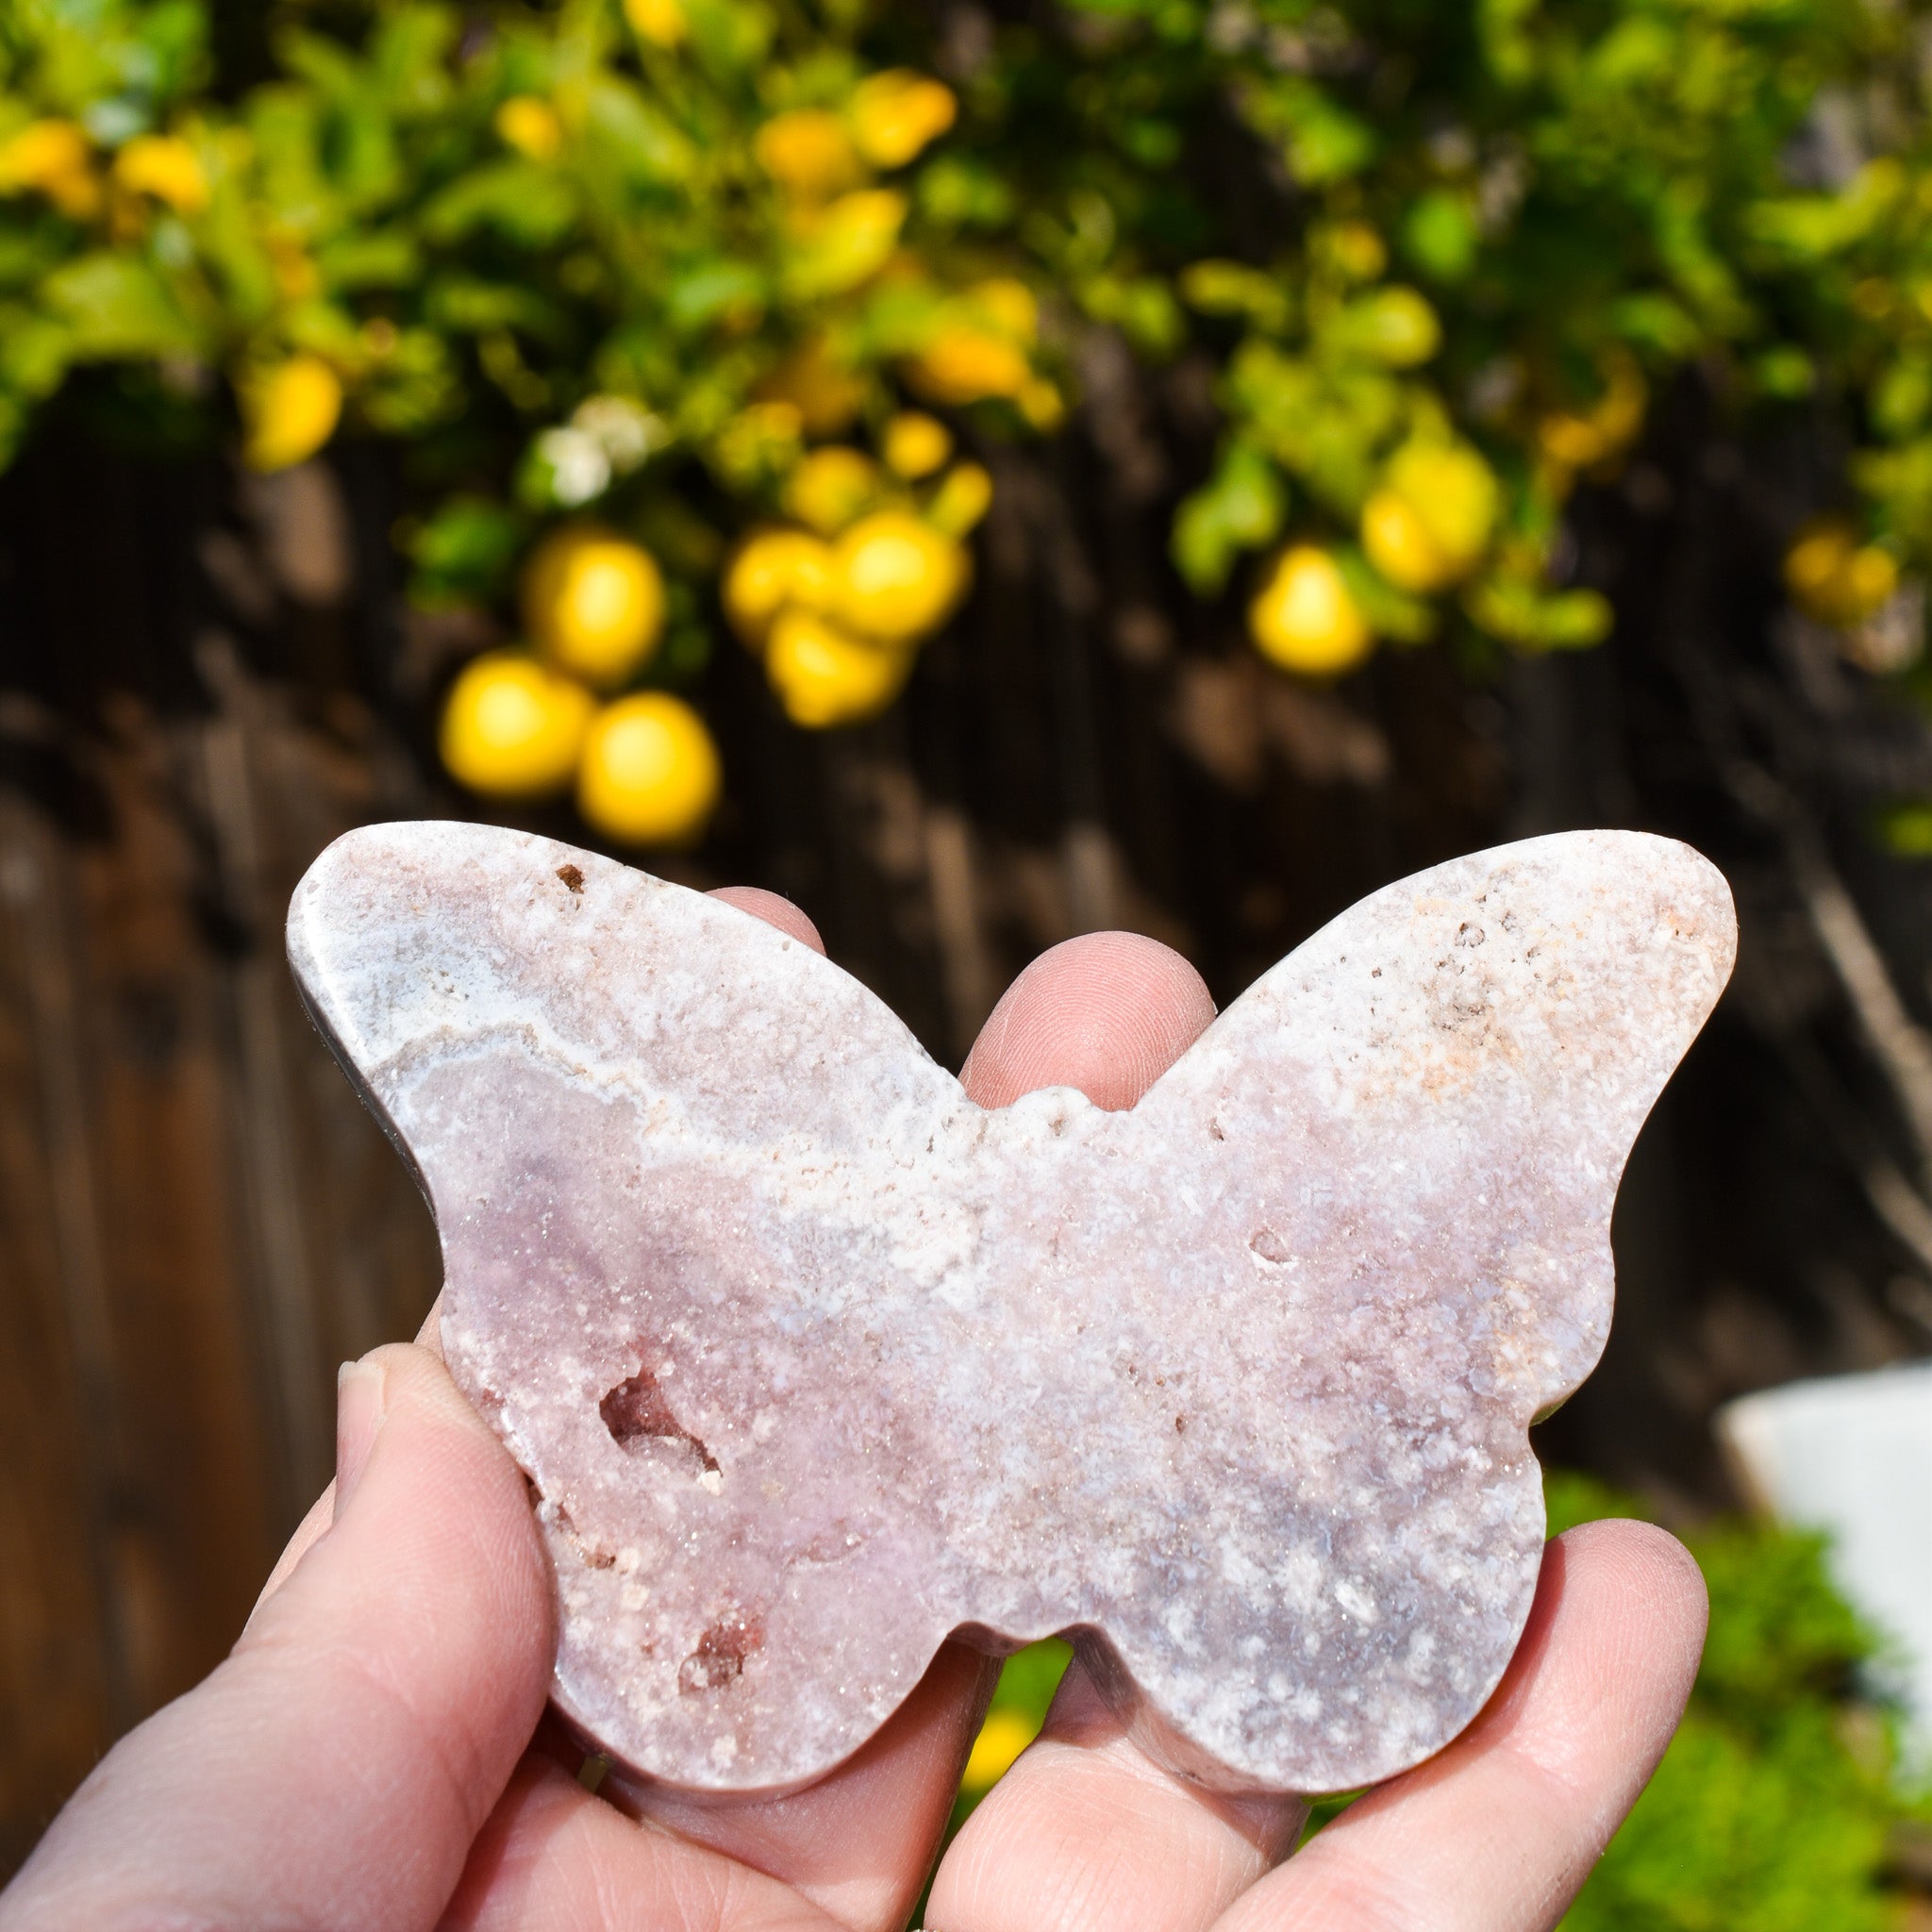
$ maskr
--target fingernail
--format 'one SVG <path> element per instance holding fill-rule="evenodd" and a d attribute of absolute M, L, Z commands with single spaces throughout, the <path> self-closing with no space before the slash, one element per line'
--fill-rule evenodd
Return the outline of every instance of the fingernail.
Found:
<path fill-rule="evenodd" d="M 386 1370 L 379 1362 L 364 1359 L 342 1363 L 338 1374 L 337 1459 L 334 1515 L 339 1520 L 362 1474 L 385 1418 Z"/>

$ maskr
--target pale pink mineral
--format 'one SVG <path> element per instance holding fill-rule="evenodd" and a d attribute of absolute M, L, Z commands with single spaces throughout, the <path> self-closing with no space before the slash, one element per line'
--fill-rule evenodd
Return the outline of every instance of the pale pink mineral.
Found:
<path fill-rule="evenodd" d="M 585 852 L 496 827 L 404 823 L 353 832 L 317 860 L 291 904 L 289 950 L 313 1015 L 424 1179 L 444 1247 L 443 1341 L 453 1373 L 532 1480 L 562 1608 L 555 1702 L 590 1737 L 639 1774 L 709 1790 L 796 1788 L 854 1752 L 905 1697 L 950 1632 L 996 1650 L 1066 1632 L 1147 1747 L 1182 1773 L 1231 1790 L 1339 1790 L 1388 1776 L 1441 1748 L 1490 1696 L 1524 1626 L 1545 1522 L 1528 1424 L 1576 1387 L 1602 1350 L 1613 1303 L 1609 1214 L 1631 1141 L 1728 976 L 1735 923 L 1721 875 L 1680 844 L 1607 831 L 1538 840 L 1452 862 L 1375 893 L 1316 935 L 1243 994 L 1131 1112 L 1105 1113 L 1067 1088 L 987 1112 L 846 973 L 744 912 Z"/>

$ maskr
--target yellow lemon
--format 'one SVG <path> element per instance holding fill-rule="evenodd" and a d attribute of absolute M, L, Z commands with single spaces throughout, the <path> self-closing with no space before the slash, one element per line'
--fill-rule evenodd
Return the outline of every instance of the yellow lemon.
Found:
<path fill-rule="evenodd" d="M 533 641 L 551 661 L 598 686 L 608 687 L 623 681 L 650 657 L 661 634 L 665 609 L 664 583 L 655 558 L 644 548 L 600 526 L 585 525 L 562 527 L 541 541 L 525 567 L 521 588 L 525 622 Z"/>
<path fill-rule="evenodd" d="M 554 157 L 562 146 L 563 130 L 556 111 L 544 101 L 533 95 L 518 95 L 503 101 L 494 116 L 494 128 L 506 144 L 530 158 L 541 160 Z"/>
<path fill-rule="evenodd" d="M 1027 285 L 1012 277 L 991 278 L 974 285 L 969 292 L 970 305 L 999 331 L 1028 344 L 1038 339 L 1039 310 L 1037 298 Z"/>
<path fill-rule="evenodd" d="M 1784 576 L 1792 599 L 1805 613 L 1820 623 L 1847 629 L 1874 614 L 1895 592 L 1898 580 L 1897 563 L 1890 553 L 1874 545 L 1860 545 L 1851 525 L 1837 520 L 1826 520 L 1808 526 L 1795 541 L 1785 558 Z"/>
<path fill-rule="evenodd" d="M 178 137 L 148 135 L 132 138 L 117 153 L 113 166 L 114 178 L 124 190 L 149 195 L 170 206 L 182 214 L 195 214 L 207 206 L 209 186 L 200 161 L 192 145 Z"/>
<path fill-rule="evenodd" d="M 1030 364 L 1023 348 L 1008 337 L 970 325 L 948 325 L 941 327 L 907 367 L 907 378 L 920 393 L 940 404 L 961 405 L 992 398 L 1020 396 L 1034 379 Z"/>
<path fill-rule="evenodd" d="M 825 109 L 801 108 L 778 114 L 760 127 L 753 142 L 754 154 L 763 171 L 781 188 L 801 198 L 820 198 L 853 185 L 863 174 L 859 158 L 845 125 L 839 116 Z"/>
<path fill-rule="evenodd" d="M 1397 453 L 1387 469 L 1385 486 L 1371 496 L 1361 517 L 1362 545 L 1378 571 L 1396 587 L 1421 595 L 1436 591 L 1467 576 L 1486 551 L 1496 515 L 1497 492 L 1492 473 L 1474 451 L 1450 444 L 1411 443 Z"/>
<path fill-rule="evenodd" d="M 1041 432 L 1050 432 L 1058 426 L 1065 415 L 1065 402 L 1058 390 L 1050 381 L 1036 377 L 1022 388 L 1015 399 L 1021 413 L 1031 425 Z"/>
<path fill-rule="evenodd" d="M 920 411 L 903 411 L 892 416 L 885 425 L 880 442 L 881 453 L 888 467 L 902 477 L 914 481 L 939 470 L 950 456 L 954 442 L 950 430 L 934 417 Z"/>
<path fill-rule="evenodd" d="M 722 787 L 722 761 L 708 728 L 691 706 L 669 692 L 646 691 L 623 698 L 599 710 L 586 734 L 578 774 L 577 807 L 587 822 L 608 837 L 635 844 L 684 844 L 698 837 L 715 808 Z"/>
<path fill-rule="evenodd" d="M 558 676 L 528 656 L 495 651 L 474 659 L 458 676 L 446 700 L 440 727 L 440 751 L 446 769 L 461 783 L 478 792 L 494 797 L 533 797 L 562 791 L 575 770 L 592 709 L 591 696 L 575 681 Z"/>
<path fill-rule="evenodd" d="M 1544 417 L 1538 425 L 1538 437 L 1545 455 L 1563 469 L 1586 469 L 1609 460 L 1634 441 L 1641 428 L 1647 405 L 1647 386 L 1634 358 L 1621 351 L 1606 358 L 1604 366 L 1605 390 L 1594 406 L 1586 412 L 1557 412 Z"/>
<path fill-rule="evenodd" d="M 101 202 L 100 189 L 92 168 L 92 147 L 83 130 L 70 120 L 45 119 L 30 124 L 0 147 L 0 192 L 37 190 L 71 219 L 84 220 L 97 211 Z"/>
<path fill-rule="evenodd" d="M 866 516 L 844 532 L 835 548 L 836 612 L 846 625 L 865 637 L 891 642 L 908 641 L 932 630 L 943 620 L 965 587 L 968 564 L 960 545 L 907 511 L 887 509 Z"/>
<path fill-rule="evenodd" d="M 909 70 L 892 70 L 871 76 L 855 91 L 850 106 L 850 124 L 859 150 L 874 166 L 891 169 L 905 165 L 953 125 L 958 111 L 953 92 L 936 80 Z"/>
<path fill-rule="evenodd" d="M 660 47 L 674 47 L 682 42 L 689 28 L 681 0 L 624 0 L 624 12 L 628 23 L 641 38 Z"/>
<path fill-rule="evenodd" d="M 877 498 L 882 481 L 877 466 L 862 452 L 846 446 L 831 445 L 811 452 L 801 460 L 789 477 L 784 494 L 784 508 L 800 522 L 824 536 L 832 536 L 851 523 Z"/>
<path fill-rule="evenodd" d="M 266 473 L 283 469 L 306 460 L 327 442 L 341 417 L 342 388 L 334 369 L 315 355 L 301 353 L 243 378 L 238 388 L 244 426 L 243 458 L 250 467 Z"/>
<path fill-rule="evenodd" d="M 909 208 L 907 198 L 894 191 L 873 189 L 843 194 L 822 208 L 813 206 L 795 208 L 791 224 L 795 246 L 787 273 L 789 290 L 798 297 L 816 297 L 843 292 L 876 275 L 890 261 Z"/>
<path fill-rule="evenodd" d="M 1427 594 L 1453 583 L 1457 573 L 1435 541 L 1421 515 L 1407 498 L 1391 489 L 1383 489 L 1373 493 L 1364 506 L 1359 526 L 1363 549 L 1377 571 L 1394 586 L 1416 594 Z"/>
<path fill-rule="evenodd" d="M 1263 655 L 1284 669 L 1307 675 L 1332 676 L 1351 669 L 1371 652 L 1374 636 L 1334 558 L 1317 546 L 1293 544 L 1282 553 L 1249 611 L 1251 633 Z"/>
<path fill-rule="evenodd" d="M 965 462 L 958 465 L 943 478 L 924 509 L 927 522 L 943 535 L 956 539 L 963 537 L 982 520 L 992 501 L 993 486 L 989 473 L 978 463 Z"/>
<path fill-rule="evenodd" d="M 791 722 L 808 729 L 824 729 L 858 722 L 877 714 L 895 698 L 908 675 L 913 655 L 909 649 L 875 643 L 852 636 L 819 614 L 793 608 L 781 613 L 772 627 L 765 660 L 768 678 Z"/>
<path fill-rule="evenodd" d="M 727 619 L 742 641 L 755 648 L 761 643 L 774 620 L 787 607 L 814 610 L 826 608 L 834 593 L 835 571 L 832 552 L 821 540 L 801 530 L 779 528 L 754 533 L 740 548 L 725 572 L 721 592 Z"/>
<path fill-rule="evenodd" d="M 1860 623 L 1876 613 L 1893 596 L 1898 585 L 1898 566 L 1891 554 L 1874 545 L 1862 545 L 1849 558 L 1842 577 L 1844 603 L 1851 623 Z"/>
<path fill-rule="evenodd" d="M 1035 1739 L 1040 1725 L 1024 1712 L 1012 1708 L 997 1708 L 989 1713 L 974 1742 L 961 1780 L 961 1790 L 974 1797 L 991 1789 Z"/>
<path fill-rule="evenodd" d="M 1326 236 L 1327 251 L 1338 269 L 1350 279 L 1361 282 L 1373 281 L 1381 275 L 1387 264 L 1387 247 L 1374 227 L 1357 221 L 1348 221 L 1337 225 Z"/>

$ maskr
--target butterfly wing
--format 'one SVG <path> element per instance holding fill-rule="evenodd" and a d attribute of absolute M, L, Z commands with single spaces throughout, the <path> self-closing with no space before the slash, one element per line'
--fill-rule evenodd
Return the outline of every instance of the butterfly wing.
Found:
<path fill-rule="evenodd" d="M 441 1339 L 453 1374 L 533 1480 L 565 1610 L 555 1692 L 565 1712 L 636 1770 L 696 1787 L 776 1788 L 803 1781 L 858 1747 L 916 1682 L 949 1626 L 905 1581 L 940 1573 L 945 1453 L 931 1441 L 933 1392 L 969 1356 L 940 1318 L 908 1332 L 878 1318 L 879 1304 L 943 1293 L 974 1255 L 977 1226 L 932 1180 L 966 1160 L 985 1116 L 867 990 L 806 947 L 730 907 L 579 850 L 497 827 L 412 824 L 365 827 L 330 847 L 302 882 L 290 910 L 289 951 L 310 1011 L 419 1174 L 438 1223 L 446 1274 Z"/>
<path fill-rule="evenodd" d="M 1091 1611 L 1114 1650 L 1097 1660 L 1158 1749 L 1201 1776 L 1241 1765 L 1254 1781 L 1307 1790 L 1346 1789 L 1399 1771 L 1446 1742 L 1486 1701 L 1522 1633 L 1540 1562 L 1544 1515 L 1527 1426 L 1586 1376 L 1607 1340 L 1614 1291 L 1609 1224 L 1621 1170 L 1646 1114 L 1720 994 L 1735 953 L 1735 922 L 1723 876 L 1686 846 L 1635 833 L 1591 832 L 1537 840 L 1457 860 L 1379 891 L 1333 922 L 1264 975 L 1110 1131 L 1120 1170 L 1163 1176 L 1146 1255 L 1115 1318 L 1136 1373 L 1124 1403 L 1154 1397 L 1151 1429 L 1184 1487 L 1144 1547 L 1171 1539 L 1165 1570 L 1189 1579 L 1181 1628 L 1174 1591 L 1137 1587 Z M 1175 1310 L 1186 1307 L 1195 1346 L 1174 1346 Z"/>

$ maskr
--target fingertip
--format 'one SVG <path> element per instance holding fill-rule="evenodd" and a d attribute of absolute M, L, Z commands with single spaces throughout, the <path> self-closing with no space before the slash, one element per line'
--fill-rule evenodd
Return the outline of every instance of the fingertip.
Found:
<path fill-rule="evenodd" d="M 815 924 L 799 907 L 780 894 L 752 886 L 729 886 L 712 890 L 707 894 L 765 922 L 824 957 L 826 949 Z"/>
<path fill-rule="evenodd" d="M 1654 1612 L 1696 1624 L 1700 1633 L 1708 1614 L 1707 1586 L 1696 1559 L 1680 1540 L 1659 1525 L 1637 1519 L 1610 1518 L 1584 1524 L 1563 1533 L 1556 1542 L 1607 1569 L 1631 1599 Z"/>
<path fill-rule="evenodd" d="M 1080 936 L 1048 950 L 1026 968 L 1003 996 L 974 1045 L 960 1076 L 968 1093 L 984 1108 L 1000 1108 L 1042 1086 L 1074 1085 L 1103 1109 L 1129 1108 L 1210 1024 L 1216 1009 L 1200 974 L 1176 951 L 1144 935 L 1115 931 Z"/>

